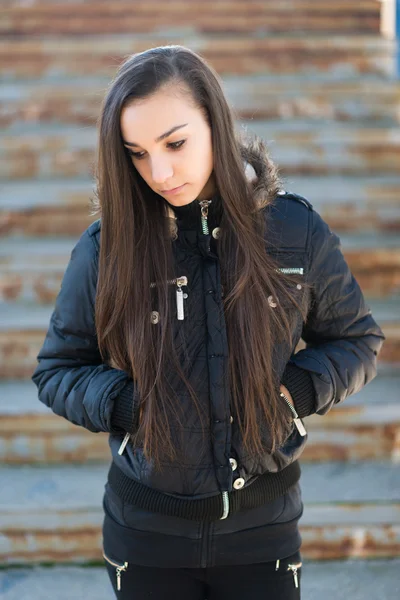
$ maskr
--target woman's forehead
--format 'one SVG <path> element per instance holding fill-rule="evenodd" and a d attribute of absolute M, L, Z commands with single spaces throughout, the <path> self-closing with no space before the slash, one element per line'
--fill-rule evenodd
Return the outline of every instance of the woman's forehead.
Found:
<path fill-rule="evenodd" d="M 202 123 L 202 114 L 200 110 L 188 102 L 187 98 L 159 94 L 133 103 L 127 106 L 122 110 L 121 117 L 121 128 L 124 140 L 133 144 L 140 145 L 145 142 L 157 143 L 163 140 L 168 131 L 170 136 L 175 128 L 175 130 L 191 127 L 196 127 Z"/>

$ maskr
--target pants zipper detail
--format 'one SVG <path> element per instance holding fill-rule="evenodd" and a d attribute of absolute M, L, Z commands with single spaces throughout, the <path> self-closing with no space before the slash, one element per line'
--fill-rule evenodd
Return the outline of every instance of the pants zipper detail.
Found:
<path fill-rule="evenodd" d="M 296 588 L 300 587 L 299 586 L 298 579 L 298 573 L 297 575 L 298 570 L 302 565 L 302 563 L 297 563 L 299 564 L 289 564 L 287 570 L 291 570 L 293 573 L 294 583 Z"/>
<path fill-rule="evenodd" d="M 126 570 L 128 566 L 128 562 L 124 562 L 123 565 L 121 565 L 116 563 L 106 556 L 104 552 L 103 551 L 103 556 L 107 562 L 109 562 L 112 566 L 116 567 L 116 568 L 117 590 L 120 591 L 121 589 L 121 572 L 126 571 Z"/>

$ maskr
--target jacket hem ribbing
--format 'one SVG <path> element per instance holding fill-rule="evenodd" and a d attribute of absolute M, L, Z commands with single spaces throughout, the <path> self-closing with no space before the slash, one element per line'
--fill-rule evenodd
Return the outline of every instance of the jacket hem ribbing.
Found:
<path fill-rule="evenodd" d="M 223 513 L 222 494 L 202 499 L 184 499 L 175 497 L 149 487 L 127 476 L 113 461 L 108 472 L 108 483 L 116 494 L 125 502 L 149 511 L 196 521 L 215 521 L 220 519 Z M 282 495 L 300 479 L 301 471 L 299 462 L 297 460 L 277 473 L 266 473 L 260 476 L 250 485 L 241 489 L 228 492 L 230 510 L 229 515 L 244 509 L 253 509 Z"/>

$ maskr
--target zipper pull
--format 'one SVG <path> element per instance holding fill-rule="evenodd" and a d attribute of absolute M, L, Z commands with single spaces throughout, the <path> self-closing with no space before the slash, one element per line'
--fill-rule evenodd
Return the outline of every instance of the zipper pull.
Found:
<path fill-rule="evenodd" d="M 130 438 L 130 434 L 128 433 L 127 432 L 123 440 L 118 451 L 118 454 L 121 455 L 122 455 L 128 442 Z"/>
<path fill-rule="evenodd" d="M 182 289 L 182 285 L 187 285 L 187 279 L 186 275 L 181 277 L 177 278 L 176 282 L 177 286 L 176 292 L 177 314 L 178 321 L 179 320 L 184 320 L 184 295 Z"/>
<path fill-rule="evenodd" d="M 208 214 L 208 207 L 212 200 L 203 200 L 199 201 L 201 208 L 201 218 L 202 230 L 205 235 L 209 234 L 208 221 L 207 222 Z"/>
<path fill-rule="evenodd" d="M 300 587 L 299 586 L 298 581 L 297 569 L 298 571 L 298 566 L 296 565 L 289 564 L 288 566 L 288 570 L 291 570 L 293 573 L 294 583 L 296 588 Z"/>
<path fill-rule="evenodd" d="M 305 428 L 303 423 L 300 418 L 295 418 L 294 421 L 294 423 L 300 435 L 304 437 L 306 434 L 307 436 L 307 432 Z"/>
<path fill-rule="evenodd" d="M 116 569 L 117 586 L 117 590 L 120 591 L 121 589 L 121 569 L 119 568 Z"/>
<path fill-rule="evenodd" d="M 221 520 L 225 519 L 228 517 L 230 508 L 229 495 L 227 491 L 223 491 L 222 493 L 223 513 L 220 519 Z"/>
<path fill-rule="evenodd" d="M 289 400 L 284 393 L 280 392 L 280 396 L 284 399 L 287 405 L 288 405 L 294 416 L 293 420 L 296 427 L 300 435 L 304 437 L 307 433 L 307 432 L 302 421 L 301 420 L 298 416 L 297 412 L 292 404 Z"/>
<path fill-rule="evenodd" d="M 121 573 L 122 571 L 126 571 L 129 563 L 125 561 L 123 565 L 119 565 L 112 560 L 108 557 L 106 555 L 103 549 L 103 556 L 108 563 L 112 565 L 116 568 L 117 589 L 119 592 L 121 589 Z"/>

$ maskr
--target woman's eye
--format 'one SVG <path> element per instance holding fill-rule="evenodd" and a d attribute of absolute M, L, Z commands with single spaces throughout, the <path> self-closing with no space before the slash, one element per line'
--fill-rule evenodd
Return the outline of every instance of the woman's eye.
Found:
<path fill-rule="evenodd" d="M 180 141 L 172 143 L 170 143 L 167 145 L 173 149 L 177 149 L 181 147 L 182 147 L 186 140 L 180 140 Z"/>
<path fill-rule="evenodd" d="M 134 152 L 131 150 L 127 149 L 127 151 L 128 155 L 134 157 L 138 159 L 143 158 L 144 154 L 145 153 L 140 153 Z"/>
<path fill-rule="evenodd" d="M 181 141 L 167 143 L 169 144 L 166 145 L 173 150 L 177 150 L 183 146 L 186 141 L 187 140 L 179 140 Z M 132 150 L 128 149 L 127 150 L 128 155 L 133 157 L 137 159 L 141 159 L 145 156 L 145 152 L 133 152 Z"/>

